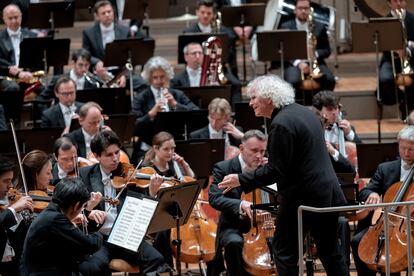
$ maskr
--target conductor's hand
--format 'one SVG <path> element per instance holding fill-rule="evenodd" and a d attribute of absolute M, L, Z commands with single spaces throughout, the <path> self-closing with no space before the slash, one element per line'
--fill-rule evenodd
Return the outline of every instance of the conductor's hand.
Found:
<path fill-rule="evenodd" d="M 23 196 L 16 202 L 10 206 L 12 208 L 18 213 L 23 210 L 25 209 L 29 209 L 29 210 L 33 211 L 33 201 L 31 197 L 29 196 Z"/>
<path fill-rule="evenodd" d="M 88 217 L 89 219 L 93 220 L 98 224 L 102 225 L 105 221 L 106 217 L 106 212 L 105 212 L 101 210 L 92 210 Z"/>
<path fill-rule="evenodd" d="M 225 132 L 231 135 L 236 139 L 242 139 L 244 133 L 239 130 L 235 125 L 230 122 L 227 122 L 224 126 L 223 128 Z"/>
<path fill-rule="evenodd" d="M 372 192 L 374 193 L 371 193 L 368 197 L 365 202 L 365 204 L 379 204 L 381 200 L 380 201 L 380 197 L 378 193 Z"/>
<path fill-rule="evenodd" d="M 252 212 L 251 207 L 252 203 L 248 201 L 242 200 L 240 207 L 241 211 L 241 212 L 243 215 L 247 215 L 251 220 L 252 218 Z"/>
<path fill-rule="evenodd" d="M 304 74 L 309 74 L 310 72 L 310 68 L 307 62 L 302 62 L 298 64 L 299 69 L 302 71 L 303 71 Z"/>
<path fill-rule="evenodd" d="M 225 176 L 222 182 L 219 183 L 218 186 L 220 189 L 224 190 L 223 193 L 226 193 L 232 189 L 236 187 L 240 186 L 240 184 L 239 179 L 237 174 L 230 174 L 226 176 Z"/>

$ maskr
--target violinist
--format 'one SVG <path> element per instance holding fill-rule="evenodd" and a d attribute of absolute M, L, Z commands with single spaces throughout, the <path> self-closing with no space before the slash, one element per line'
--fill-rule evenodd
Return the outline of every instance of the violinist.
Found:
<path fill-rule="evenodd" d="M 10 161 L 7 157 L 0 156 L 0 214 L 0 254 L 1 258 L 0 267 L 0 275 L 9 276 L 19 275 L 19 262 L 21 253 L 17 244 L 13 243 L 15 234 L 13 230 L 22 220 L 20 213 L 23 209 L 33 210 L 33 204 L 32 199 L 28 196 L 24 196 L 14 202 L 9 201 L 8 194 L 9 189 L 13 187 L 12 183 L 14 176 L 15 164 Z"/>
<path fill-rule="evenodd" d="M 75 171 L 75 164 L 74 160 L 77 160 L 77 147 L 70 138 L 66 137 L 60 137 L 55 141 L 54 148 L 54 157 L 56 161 L 52 167 L 52 178 L 53 176 L 52 185 L 56 184 L 63 178 Z"/>
<path fill-rule="evenodd" d="M 214 166 L 213 173 L 214 179 L 209 191 L 209 202 L 211 206 L 221 212 L 217 233 L 216 254 L 221 254 L 221 248 L 224 248 L 224 258 L 226 263 L 228 275 L 249 275 L 242 265 L 243 263 L 242 251 L 244 242 L 241 229 L 242 223 L 240 216 L 245 216 L 252 217 L 252 211 L 250 207 L 253 203 L 240 199 L 243 191 L 240 187 L 236 188 L 225 194 L 218 188 L 217 184 L 221 182 L 226 175 L 233 173 L 252 172 L 265 161 L 264 155 L 266 150 L 267 138 L 260 130 L 249 130 L 244 134 L 240 147 L 240 154 L 232 159 L 219 162 Z M 220 256 L 215 257 L 220 259 Z"/>
<path fill-rule="evenodd" d="M 392 161 L 381 163 L 378 167 L 374 175 L 366 187 L 359 192 L 359 201 L 368 204 L 376 204 L 381 203 L 381 198 L 386 193 L 388 188 L 398 181 L 403 181 L 408 174 L 411 168 L 414 164 L 414 126 L 405 126 L 399 133 L 397 138 L 399 151 L 399 159 Z M 366 265 L 360 260 L 358 252 L 358 247 L 361 240 L 370 225 L 371 216 L 368 216 L 367 218 L 359 222 L 357 232 L 351 240 L 351 244 L 356 268 L 359 276 L 377 275 L 375 271 L 368 269 Z"/>
<path fill-rule="evenodd" d="M 72 220 L 76 218 L 86 206 L 90 196 L 88 191 L 81 179 L 77 178 L 65 178 L 57 184 L 52 198 L 52 202 L 33 222 L 28 231 L 23 250 L 21 270 L 23 275 L 111 275 L 108 266 L 109 258 L 98 251 L 101 247 L 103 242 L 102 234 L 98 233 L 86 234 L 73 224 Z"/>
<path fill-rule="evenodd" d="M 91 149 L 99 163 L 92 166 L 86 167 L 80 169 L 80 176 L 84 182 L 89 192 L 100 192 L 104 198 L 116 198 L 117 192 L 113 186 L 111 177 L 113 172 L 118 168 L 119 164 L 121 143 L 116 134 L 110 130 L 105 130 L 97 134 L 91 141 Z M 131 264 L 139 266 L 143 274 L 151 272 L 161 272 L 165 271 L 163 256 L 147 242 L 143 241 L 137 253 L 107 244 L 105 246 L 109 253 L 111 258 L 121 258 Z M 126 191 L 125 189 L 119 198 L 120 204 L 115 207 L 108 202 L 100 202 L 94 209 L 86 208 L 86 214 L 89 220 L 88 227 L 90 231 L 98 231 L 103 234 L 106 240 L 126 196 Z"/>

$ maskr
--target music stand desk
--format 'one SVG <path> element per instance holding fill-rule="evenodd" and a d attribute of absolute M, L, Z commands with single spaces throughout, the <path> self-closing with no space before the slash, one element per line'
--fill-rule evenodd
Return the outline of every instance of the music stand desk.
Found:
<path fill-rule="evenodd" d="M 59 2 L 48 2 L 30 3 L 28 11 L 28 27 L 32 29 L 35 28 L 46 29 L 50 29 L 54 30 L 56 28 L 73 27 L 75 11 L 75 4 L 74 0 L 66 0 Z"/>
<path fill-rule="evenodd" d="M 129 112 L 131 108 L 130 98 L 126 93 L 126 88 L 97 88 L 95 89 L 86 89 L 77 91 L 76 99 L 80 102 L 85 102 L 93 101 L 99 104 L 103 109 L 103 113 L 108 115 L 113 114 L 124 114 Z"/>
<path fill-rule="evenodd" d="M 104 63 L 106 67 L 111 66 L 123 66 L 129 61 L 133 66 L 140 65 L 144 65 L 154 54 L 155 44 L 155 40 L 150 38 L 146 39 L 140 39 L 130 38 L 128 39 L 117 39 L 112 42 L 107 44 L 105 48 L 105 52 Z"/>
<path fill-rule="evenodd" d="M 231 102 L 231 88 L 230 84 L 225 86 L 213 86 L 191 87 L 179 87 L 178 89 L 184 92 L 189 99 L 194 103 L 198 105 L 202 109 L 207 109 L 211 101 L 215 98 L 223 98 L 230 102 Z"/>
<path fill-rule="evenodd" d="M 383 143 L 379 144 L 357 144 L 358 168 L 358 173 L 360 178 L 369 178 L 373 176 L 379 164 L 388 161 L 396 160 L 398 156 L 398 143 Z"/>

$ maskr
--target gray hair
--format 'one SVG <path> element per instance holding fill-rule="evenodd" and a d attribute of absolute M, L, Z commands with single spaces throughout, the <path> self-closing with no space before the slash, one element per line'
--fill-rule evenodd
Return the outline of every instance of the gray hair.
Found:
<path fill-rule="evenodd" d="M 164 58 L 159 56 L 155 56 L 155 57 L 150 58 L 144 66 L 141 76 L 146 80 L 149 81 L 151 76 L 152 72 L 159 69 L 163 70 L 165 72 L 169 79 L 172 79 L 174 76 L 174 71 L 170 63 Z"/>
<path fill-rule="evenodd" d="M 183 53 L 186 54 L 187 54 L 189 46 L 194 46 L 196 45 L 201 47 L 202 48 L 203 48 L 201 44 L 197 42 L 191 42 L 189 43 L 183 47 Z"/>
<path fill-rule="evenodd" d="M 260 141 L 267 141 L 267 135 L 266 135 L 261 131 L 257 129 L 252 129 L 248 131 L 243 135 L 241 142 L 244 144 L 247 140 L 254 137 Z"/>
<path fill-rule="evenodd" d="M 248 85 L 247 93 L 249 97 L 254 89 L 258 97 L 265 98 L 271 98 L 274 108 L 279 108 L 290 104 L 295 102 L 295 93 L 293 88 L 290 84 L 279 77 L 278 76 L 269 74 L 269 75 L 260 76 L 251 81 Z"/>
<path fill-rule="evenodd" d="M 414 141 L 414 126 L 410 125 L 406 126 L 402 129 L 399 131 L 397 139 L 400 140 L 405 140 Z"/>

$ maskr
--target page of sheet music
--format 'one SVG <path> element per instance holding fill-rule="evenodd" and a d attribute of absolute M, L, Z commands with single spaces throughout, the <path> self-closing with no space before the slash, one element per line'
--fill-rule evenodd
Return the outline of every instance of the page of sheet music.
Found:
<path fill-rule="evenodd" d="M 158 201 L 146 198 L 140 199 L 135 197 L 127 196 L 116 221 L 113 226 L 112 230 L 108 239 L 108 242 L 133 251 L 137 252 L 140 245 L 146 233 L 148 227 L 156 208 Z"/>

